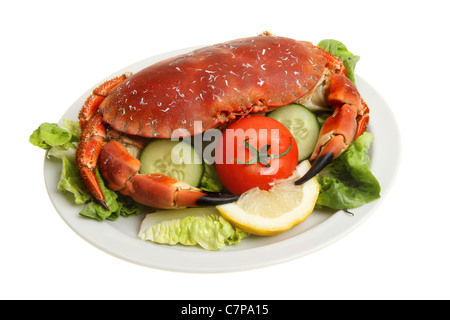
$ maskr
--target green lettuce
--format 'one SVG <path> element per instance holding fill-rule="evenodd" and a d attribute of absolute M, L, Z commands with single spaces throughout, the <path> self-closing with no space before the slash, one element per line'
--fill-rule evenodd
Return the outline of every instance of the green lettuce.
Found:
<path fill-rule="evenodd" d="M 130 198 L 119 194 L 109 189 L 105 186 L 104 181 L 97 169 L 96 176 L 99 182 L 101 188 L 104 194 L 109 211 L 105 209 L 99 204 L 94 201 L 82 182 L 78 169 L 75 163 L 71 161 L 66 157 L 62 155 L 62 162 L 63 166 L 59 183 L 57 189 L 72 195 L 76 204 L 88 203 L 86 205 L 79 214 L 84 217 L 95 219 L 99 221 L 110 220 L 115 220 L 121 216 L 126 217 L 140 214 L 144 211 L 144 206 L 134 201 Z"/>
<path fill-rule="evenodd" d="M 198 245 L 207 250 L 218 250 L 223 248 L 227 245 L 235 244 L 239 243 L 242 239 L 249 236 L 247 232 L 235 227 L 225 220 L 215 208 L 186 208 L 188 209 L 163 210 L 148 214 L 143 221 L 138 236 L 142 240 L 150 241 L 162 244 L 174 245 L 179 244 L 190 246 Z"/>
<path fill-rule="evenodd" d="M 64 156 L 69 160 L 73 162 L 75 161 L 75 151 L 81 134 L 81 130 L 78 122 L 66 119 L 64 119 L 61 127 L 55 123 L 43 123 L 33 132 L 29 139 L 30 143 L 43 149 L 48 150 L 47 157 L 55 157 L 60 159 Z"/>
<path fill-rule="evenodd" d="M 105 202 L 109 209 L 108 211 L 95 201 L 90 201 L 79 214 L 84 217 L 95 219 L 99 221 L 110 220 L 117 220 L 121 216 L 127 217 L 140 214 L 144 211 L 144 206 L 124 196 L 121 196 L 117 193 L 107 188 L 101 175 L 97 169 L 96 172 L 96 177 L 105 197 Z"/>
<path fill-rule="evenodd" d="M 327 207 L 335 209 L 349 209 L 356 208 L 373 201 L 379 198 L 381 189 L 378 181 L 370 170 L 370 159 L 367 153 L 374 138 L 372 134 L 365 132 L 356 141 L 351 144 L 345 152 L 326 167 L 318 175 L 318 179 L 320 186 L 320 194 L 317 201 L 317 207 Z"/>
<path fill-rule="evenodd" d="M 319 42 L 318 45 L 319 47 L 328 52 L 339 58 L 344 64 L 347 70 L 347 75 L 350 80 L 355 84 L 355 78 L 354 73 L 355 67 L 360 58 L 360 57 L 351 53 L 343 43 L 339 41 L 331 39 L 326 39 Z"/>
<path fill-rule="evenodd" d="M 223 189 L 223 185 L 219 178 L 216 170 L 214 166 L 214 165 L 204 162 L 204 171 L 200 184 L 200 188 L 205 191 L 212 192 L 219 192 Z"/>
<path fill-rule="evenodd" d="M 78 142 L 79 133 L 79 129 L 77 130 L 75 124 L 71 121 L 65 119 L 63 127 L 61 127 L 55 123 L 43 123 L 30 135 L 29 142 L 34 145 L 46 150 L 49 150 L 54 147 L 58 147 L 61 149 L 66 150 L 70 148 L 76 148 L 75 142 Z"/>
<path fill-rule="evenodd" d="M 86 189 L 82 181 L 77 167 L 74 162 L 70 161 L 67 157 L 63 155 L 61 159 L 62 159 L 62 170 L 59 183 L 58 184 L 58 190 L 74 195 L 73 196 L 76 204 L 82 204 L 92 199 L 89 193 Z"/>
<path fill-rule="evenodd" d="M 81 134 L 81 128 L 78 121 L 75 121 L 67 119 L 63 119 L 63 123 L 62 127 L 69 131 L 73 136 L 77 137 L 77 141 Z"/>
<path fill-rule="evenodd" d="M 106 210 L 100 205 L 94 201 L 82 182 L 80 174 L 75 162 L 75 153 L 81 132 L 79 123 L 75 121 L 64 119 L 61 127 L 55 123 L 43 123 L 33 132 L 29 139 L 30 143 L 43 149 L 48 151 L 47 155 L 61 159 L 62 163 L 62 169 L 60 179 L 58 185 L 58 190 L 73 196 L 75 204 L 82 204 L 87 203 L 79 215 L 89 218 L 95 219 L 99 221 L 107 220 L 116 220 L 119 216 L 127 217 L 140 214 L 144 211 L 144 206 L 134 201 L 130 198 L 119 194 L 107 188 L 104 183 L 103 179 L 98 171 L 96 173 L 97 178 L 106 198 L 106 203 L 110 210 Z"/>
<path fill-rule="evenodd" d="M 92 199 L 90 195 L 87 191 L 80 177 L 78 169 L 75 164 L 75 152 L 81 131 L 78 122 L 66 119 L 64 119 L 61 127 L 55 123 L 43 123 L 33 132 L 29 138 L 29 142 L 34 145 L 48 151 L 47 156 L 61 159 L 62 163 L 62 170 L 58 186 L 59 190 L 72 195 L 76 204 L 82 204 Z"/>

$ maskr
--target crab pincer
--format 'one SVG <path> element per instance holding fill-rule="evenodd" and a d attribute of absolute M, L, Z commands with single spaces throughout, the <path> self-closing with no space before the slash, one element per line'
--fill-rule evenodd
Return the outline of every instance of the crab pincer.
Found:
<path fill-rule="evenodd" d="M 99 165 L 108 186 L 111 190 L 120 192 L 125 195 L 129 196 L 136 201 L 148 206 L 163 209 L 171 209 L 205 205 L 216 205 L 236 200 L 236 196 L 223 194 L 209 194 L 202 191 L 201 189 L 193 187 L 183 182 L 165 175 L 157 173 L 145 174 L 139 174 L 140 166 L 140 161 L 134 157 L 126 150 L 124 142 L 120 142 L 116 140 L 112 140 L 105 144 L 101 151 L 99 158 Z"/>
<path fill-rule="evenodd" d="M 355 86 L 345 75 L 335 74 L 330 76 L 328 84 L 324 87 L 329 105 L 334 109 L 333 114 L 325 120 L 321 128 L 317 144 L 310 159 L 312 166 L 310 170 L 300 179 L 295 183 L 298 185 L 304 183 L 317 174 L 332 161 L 344 152 L 353 141 L 366 131 L 369 120 L 369 110 L 365 102 L 361 99 L 360 95 Z"/>

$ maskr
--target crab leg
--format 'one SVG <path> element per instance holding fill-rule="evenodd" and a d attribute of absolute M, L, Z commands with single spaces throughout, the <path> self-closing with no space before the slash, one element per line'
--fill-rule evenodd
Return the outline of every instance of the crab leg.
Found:
<path fill-rule="evenodd" d="M 117 77 L 106 81 L 93 90 L 93 92 L 86 100 L 78 115 L 79 120 L 81 129 L 83 130 L 86 124 L 91 117 L 97 112 L 98 108 L 101 103 L 111 90 L 130 76 L 129 74 L 124 74 Z"/>
<path fill-rule="evenodd" d="M 97 166 L 97 160 L 106 137 L 106 129 L 102 119 L 102 114 L 98 111 L 98 107 L 110 91 L 112 89 L 127 78 L 127 74 L 123 75 L 107 81 L 103 83 L 94 90 L 92 94 L 88 97 L 79 113 L 79 121 L 82 132 L 76 154 L 76 159 L 81 178 L 87 189 L 98 203 L 100 203 L 105 209 L 109 210 L 106 204 L 104 195 L 102 191 L 95 175 L 95 171 Z"/>
<path fill-rule="evenodd" d="M 106 209 L 108 209 L 105 202 L 105 198 L 95 175 L 95 171 L 97 166 L 97 160 L 105 139 L 106 137 L 106 131 L 102 119 L 101 113 L 98 112 L 87 121 L 81 135 L 80 141 L 76 153 L 76 159 L 82 181 L 83 181 L 87 189 L 96 200 Z"/>
<path fill-rule="evenodd" d="M 300 179 L 296 183 L 297 185 L 305 182 L 314 176 L 319 172 L 328 164 L 342 154 L 357 137 L 366 131 L 369 119 L 369 109 L 366 104 L 361 98 L 355 86 L 345 75 L 339 74 L 334 74 L 330 76 L 328 87 L 328 104 L 334 109 L 334 113 L 326 119 L 322 126 L 317 144 L 310 159 L 312 166 L 310 170 Z"/>

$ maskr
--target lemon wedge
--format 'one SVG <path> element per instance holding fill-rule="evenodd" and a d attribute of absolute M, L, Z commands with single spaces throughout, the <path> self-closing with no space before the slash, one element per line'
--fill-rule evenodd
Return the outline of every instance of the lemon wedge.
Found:
<path fill-rule="evenodd" d="M 231 203 L 217 206 L 218 211 L 222 214 L 223 217 L 235 226 L 250 233 L 263 236 L 269 236 L 276 235 L 288 230 L 302 222 L 311 214 L 314 209 L 319 193 L 319 184 L 316 177 L 311 179 L 302 185 L 297 186 L 293 183 L 296 181 L 308 171 L 311 166 L 308 160 L 303 160 L 296 168 L 293 174 L 288 179 L 276 180 L 270 190 L 261 190 L 258 188 L 254 188 L 241 195 L 238 201 Z"/>

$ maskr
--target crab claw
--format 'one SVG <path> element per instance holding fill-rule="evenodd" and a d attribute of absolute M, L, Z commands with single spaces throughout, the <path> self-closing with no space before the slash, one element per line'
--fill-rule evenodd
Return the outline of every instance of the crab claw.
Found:
<path fill-rule="evenodd" d="M 148 206 L 162 209 L 181 208 L 194 205 L 198 199 L 204 195 L 200 190 L 182 182 L 167 176 L 160 174 L 145 174 L 147 175 L 137 174 L 127 181 L 124 192 L 126 194 L 136 201 Z"/>
<path fill-rule="evenodd" d="M 312 166 L 308 172 L 300 179 L 295 183 L 298 185 L 302 184 L 316 175 L 332 161 L 342 154 L 357 137 L 366 131 L 369 119 L 369 109 L 365 103 L 361 98 L 355 86 L 345 75 L 337 74 L 333 74 L 330 78 L 327 90 L 328 94 L 328 103 L 334 109 L 334 113 L 326 119 L 322 126 L 316 146 L 310 159 Z"/>
<path fill-rule="evenodd" d="M 136 201 L 147 206 L 162 209 L 168 209 L 190 207 L 195 207 L 203 205 L 219 205 L 237 200 L 238 196 L 216 193 L 205 193 L 200 189 L 165 175 L 156 173 L 150 174 L 139 174 L 140 166 L 140 161 L 132 156 L 121 142 L 113 140 L 105 144 L 100 152 L 99 163 L 102 174 L 108 188 L 114 191 L 118 191 L 125 195 L 129 196 Z"/>
<path fill-rule="evenodd" d="M 145 205 L 162 209 L 169 209 L 191 207 L 197 207 L 203 205 L 219 205 L 237 200 L 235 195 L 208 194 L 204 193 L 201 189 L 190 186 L 190 185 L 175 179 L 161 174 L 149 174 L 143 175 L 139 174 L 134 176 L 126 183 L 126 187 L 123 193 L 126 194 L 136 201 Z"/>

